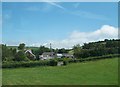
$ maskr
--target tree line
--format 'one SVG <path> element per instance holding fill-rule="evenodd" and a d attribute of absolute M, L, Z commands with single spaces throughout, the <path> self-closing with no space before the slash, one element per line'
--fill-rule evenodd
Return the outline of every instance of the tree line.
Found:
<path fill-rule="evenodd" d="M 110 39 L 112 40 L 105 39 L 104 41 L 100 41 L 87 43 L 83 43 L 85 44 L 81 46 L 78 44 L 72 47 L 74 48 L 70 49 L 66 49 L 64 48 L 58 49 L 53 49 L 52 48 L 52 52 L 59 53 L 69 53 L 71 50 L 73 53 L 74 57 L 80 59 L 78 58 L 83 58 L 92 57 L 105 55 L 112 54 L 119 54 L 120 50 L 120 39 Z M 30 60 L 29 55 L 28 57 L 25 53 L 25 50 L 26 48 L 24 43 L 22 43 L 16 48 L 12 48 L 12 47 L 10 48 L 4 44 L 1 44 L 2 50 L 2 59 L 3 63 L 5 61 L 28 61 Z M 51 50 L 50 48 L 44 46 L 40 46 L 40 47 L 33 49 L 31 48 L 32 51 L 35 55 L 37 60 L 39 60 L 39 55 L 40 55 L 44 52 L 50 52 Z"/>
<path fill-rule="evenodd" d="M 115 39 L 117 40 L 113 39 L 110 40 L 106 39 L 105 39 L 104 41 L 92 42 L 88 43 L 84 43 L 83 47 L 82 45 L 81 47 L 79 44 L 74 46 L 73 48 L 74 52 L 74 56 L 77 58 L 84 58 L 98 56 L 106 55 L 111 54 L 119 54 L 120 52 L 120 39 Z"/>
<path fill-rule="evenodd" d="M 10 48 L 4 44 L 1 44 L 2 52 L 2 59 L 3 63 L 5 61 L 29 61 L 30 60 L 29 55 L 28 57 L 25 53 L 25 50 L 29 49 L 27 46 L 26 48 L 24 43 L 20 43 L 22 44 L 18 44 L 20 45 L 16 48 L 14 48 L 10 47 Z M 34 49 L 30 48 L 32 52 L 36 57 L 36 60 L 39 60 L 39 55 L 42 55 L 42 53 L 47 52 L 51 52 L 51 49 L 47 47 L 43 46 L 41 46 L 39 47 Z M 60 49 L 52 49 L 52 52 L 59 53 L 68 53 L 69 49 L 66 49 L 62 48 Z"/>

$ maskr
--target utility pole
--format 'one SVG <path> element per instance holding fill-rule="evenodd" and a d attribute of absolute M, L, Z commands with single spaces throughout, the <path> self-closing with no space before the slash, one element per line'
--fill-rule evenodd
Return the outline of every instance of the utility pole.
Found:
<path fill-rule="evenodd" d="M 52 47 L 50 42 L 50 50 L 52 53 Z"/>

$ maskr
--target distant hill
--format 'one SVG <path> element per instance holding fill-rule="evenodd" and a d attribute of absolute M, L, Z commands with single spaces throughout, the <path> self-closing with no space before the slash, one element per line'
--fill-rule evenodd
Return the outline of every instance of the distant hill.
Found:
<path fill-rule="evenodd" d="M 15 49 L 13 48 L 18 48 L 18 46 L 6 46 L 10 49 L 11 48 Z"/>
<path fill-rule="evenodd" d="M 26 49 L 38 49 L 40 47 L 33 47 L 29 46 L 29 48 L 27 45 Z M 18 46 L 7 46 L 10 50 L 10 48 L 15 49 L 16 48 L 17 50 Z"/>

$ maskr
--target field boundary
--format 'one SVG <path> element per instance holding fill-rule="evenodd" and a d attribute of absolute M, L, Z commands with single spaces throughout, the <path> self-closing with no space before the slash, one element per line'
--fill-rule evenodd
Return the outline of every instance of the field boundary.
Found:
<path fill-rule="evenodd" d="M 2 64 L 2 68 L 13 68 L 24 67 L 28 67 L 43 66 L 57 66 L 57 64 L 59 61 L 63 61 L 65 63 L 62 65 L 66 65 L 70 63 L 85 62 L 90 61 L 94 61 L 104 59 L 116 58 L 120 57 L 120 54 L 110 54 L 112 55 L 107 55 L 95 57 L 82 58 L 76 59 L 62 58 L 64 59 L 56 59 L 58 58 L 51 60 L 46 60 L 32 61 L 28 61 L 14 62 L 15 61 L 9 62 L 5 62 Z"/>

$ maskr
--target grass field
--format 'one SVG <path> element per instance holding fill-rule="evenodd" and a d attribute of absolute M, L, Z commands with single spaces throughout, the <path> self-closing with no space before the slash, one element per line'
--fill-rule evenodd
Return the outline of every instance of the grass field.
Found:
<path fill-rule="evenodd" d="M 110 59 L 107 59 L 95 61 L 92 61 L 84 63 L 73 63 L 69 64 L 66 66 L 57 66 L 53 67 L 51 66 L 41 67 L 25 68 L 7 69 L 3 69 L 3 85 L 108 85 L 113 85 L 118 84 L 118 58 L 114 58 Z"/>
<path fill-rule="evenodd" d="M 30 46 L 28 47 L 27 45 L 26 49 L 38 49 L 40 47 L 34 47 Z M 14 49 L 17 49 L 19 47 L 17 46 L 8 46 L 9 50 L 10 48 Z"/>

